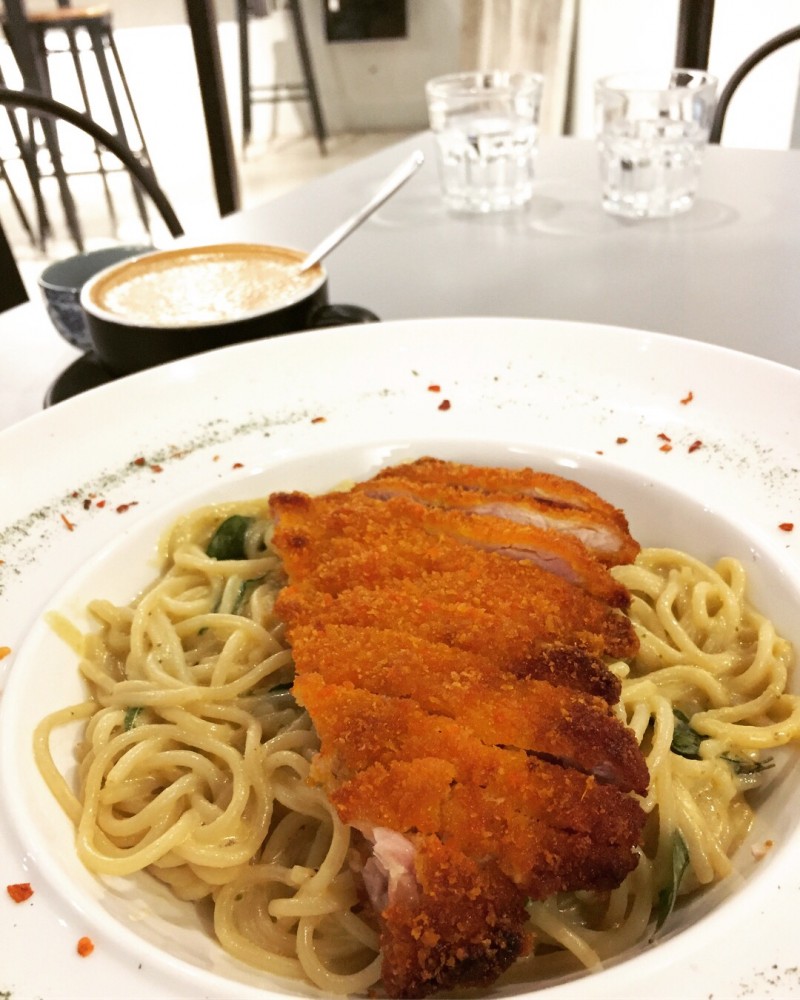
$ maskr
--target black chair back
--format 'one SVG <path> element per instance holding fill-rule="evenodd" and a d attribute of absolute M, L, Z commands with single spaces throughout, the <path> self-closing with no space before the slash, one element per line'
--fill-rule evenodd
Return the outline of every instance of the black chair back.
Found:
<path fill-rule="evenodd" d="M 0 106 L 23 109 L 40 116 L 64 121 L 86 133 L 116 156 L 150 199 L 162 218 L 170 234 L 174 237 L 183 236 L 184 230 L 171 204 L 158 183 L 152 168 L 140 160 L 123 141 L 109 132 L 84 113 L 40 93 L 23 89 L 14 89 L 0 86 Z M 27 297 L 13 253 L 0 226 L 0 312 L 26 301 Z"/>
<path fill-rule="evenodd" d="M 721 92 L 710 132 L 709 141 L 716 144 L 720 142 L 726 114 L 732 97 L 739 86 L 752 69 L 773 52 L 792 42 L 800 40 L 800 25 L 787 30 L 775 36 L 763 44 L 744 60 L 731 76 Z"/>

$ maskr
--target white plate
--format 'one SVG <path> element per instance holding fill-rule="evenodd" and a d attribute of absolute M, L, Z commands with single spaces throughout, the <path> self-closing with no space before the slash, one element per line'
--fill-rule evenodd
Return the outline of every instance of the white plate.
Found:
<path fill-rule="evenodd" d="M 16 998 L 245 998 L 308 995 L 310 991 L 257 974 L 229 960 L 208 936 L 190 904 L 176 903 L 146 879 L 95 881 L 75 861 L 69 825 L 45 790 L 31 759 L 31 730 L 48 709 L 80 697 L 74 659 L 40 622 L 43 610 L 54 607 L 76 617 L 89 594 L 129 600 L 153 570 L 149 559 L 156 534 L 177 512 L 218 497 L 246 497 L 275 488 L 325 489 L 346 477 L 365 477 L 384 464 L 423 454 L 501 464 L 533 464 L 579 478 L 625 508 L 640 541 L 679 545 L 710 561 L 727 552 L 743 559 L 752 577 L 754 598 L 794 642 L 800 642 L 796 611 L 800 597 L 800 373 L 756 358 L 657 334 L 567 322 L 480 318 L 400 322 L 320 331 L 215 352 L 130 377 L 59 405 L 0 434 L 0 644 L 13 650 L 0 664 L 0 791 L 0 858 L 3 883 L 30 882 L 36 894 L 23 905 L 0 899 L 0 991 Z M 774 838 L 776 847 L 758 864 L 747 847 L 741 852 L 740 875 L 681 911 L 660 943 L 601 973 L 539 992 L 547 997 L 800 996 L 794 915 L 800 902 L 800 835 L 793 829 L 800 801 L 789 780 L 798 772 L 790 758 L 765 794 L 754 839 Z M 87 959 L 76 956 L 76 941 L 87 934 L 97 947 Z M 796 520 L 795 533 L 779 528 Z"/>

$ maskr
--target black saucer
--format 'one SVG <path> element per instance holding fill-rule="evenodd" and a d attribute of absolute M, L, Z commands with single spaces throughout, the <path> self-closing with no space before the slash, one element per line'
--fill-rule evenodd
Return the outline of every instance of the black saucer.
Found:
<path fill-rule="evenodd" d="M 44 407 L 49 407 L 76 395 L 120 378 L 106 368 L 94 352 L 89 351 L 70 364 L 54 381 L 45 394 Z M 318 308 L 312 317 L 311 328 L 320 328 L 354 324 L 380 322 L 380 318 L 372 311 L 362 307 L 351 305 L 327 304 Z"/>
<path fill-rule="evenodd" d="M 75 360 L 57 377 L 47 390 L 44 400 L 44 406 L 49 407 L 78 394 L 112 381 L 117 377 L 104 366 L 93 352 L 88 352 Z"/>

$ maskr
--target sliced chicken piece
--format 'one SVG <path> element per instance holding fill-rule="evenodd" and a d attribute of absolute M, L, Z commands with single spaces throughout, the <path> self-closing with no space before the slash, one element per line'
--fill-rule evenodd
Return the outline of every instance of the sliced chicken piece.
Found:
<path fill-rule="evenodd" d="M 568 478 L 527 468 L 515 468 L 488 467 L 424 457 L 414 461 L 387 467 L 373 477 L 374 481 L 399 477 L 415 482 L 457 486 L 470 489 L 494 492 L 521 493 L 542 501 L 555 508 L 573 508 L 581 510 L 595 510 L 606 514 L 615 519 L 624 531 L 628 530 L 627 520 L 623 512 L 583 485 Z"/>
<path fill-rule="evenodd" d="M 601 697 L 612 704 L 618 700 L 621 688 L 620 682 L 605 666 L 598 648 L 602 643 L 594 639 L 594 650 L 581 645 L 574 636 L 569 647 L 557 639 L 532 635 L 528 626 L 466 603 L 459 604 L 445 603 L 424 594 L 398 596 L 394 590 L 372 591 L 359 588 L 345 592 L 347 598 L 335 598 L 302 588 L 288 587 L 281 592 L 276 603 L 276 611 L 287 624 L 290 643 L 294 625 L 309 624 L 315 627 L 337 624 L 390 628 L 411 632 L 431 641 L 454 646 L 495 660 L 499 667 L 518 676 L 530 676 L 547 679 L 555 675 L 563 685 Z"/>
<path fill-rule="evenodd" d="M 430 508 L 402 496 L 380 502 L 358 493 L 330 494 L 315 499 L 300 493 L 271 495 L 270 507 L 276 522 L 273 545 L 282 558 L 289 577 L 296 582 L 311 574 L 325 561 L 352 550 L 352 544 L 390 552 L 392 538 L 417 536 L 420 551 L 436 540 L 449 539 L 539 568 L 554 577 L 575 585 L 590 595 L 615 607 L 626 608 L 630 601 L 630 594 L 578 540 L 553 531 L 517 524 L 492 515 L 474 517 L 461 511 Z M 542 585 L 557 586 L 547 577 L 542 577 Z"/>
<path fill-rule="evenodd" d="M 618 516 L 620 512 L 559 506 L 526 493 L 486 490 L 462 484 L 444 484 L 418 481 L 397 476 L 383 476 L 379 479 L 357 484 L 354 490 L 372 498 L 384 500 L 400 496 L 415 500 L 429 507 L 458 510 L 474 515 L 490 515 L 515 523 L 563 533 L 579 541 L 603 564 L 609 566 L 633 562 L 640 548 Z"/>
<path fill-rule="evenodd" d="M 407 841 L 411 849 L 411 871 L 414 893 L 393 891 L 381 913 L 382 980 L 387 996 L 417 998 L 456 987 L 488 987 L 518 958 L 530 950 L 532 942 L 524 927 L 527 918 L 526 895 L 491 863 L 480 864 L 435 836 L 415 835 Z"/>
<path fill-rule="evenodd" d="M 416 830 L 435 833 L 476 859 L 492 858 L 510 878 L 537 899 L 566 888 L 608 888 L 618 883 L 636 863 L 635 853 L 645 816 L 637 800 L 612 786 L 598 784 L 591 776 L 532 757 L 521 751 L 486 746 L 457 721 L 425 711 L 408 699 L 380 696 L 344 685 L 327 685 L 318 674 L 306 674 L 295 681 L 296 696 L 314 718 L 323 746 L 312 768 L 312 777 L 323 785 L 346 823 L 368 823 L 404 833 Z"/>
<path fill-rule="evenodd" d="M 649 779 L 647 768 L 632 732 L 614 716 L 605 700 L 531 677 L 519 679 L 501 670 L 493 660 L 394 630 L 333 625 L 317 629 L 309 627 L 292 629 L 292 646 L 297 674 L 318 672 L 328 684 L 349 684 L 375 694 L 410 698 L 423 710 L 455 719 L 488 745 L 518 748 L 577 769 L 623 789 L 646 793 Z"/>

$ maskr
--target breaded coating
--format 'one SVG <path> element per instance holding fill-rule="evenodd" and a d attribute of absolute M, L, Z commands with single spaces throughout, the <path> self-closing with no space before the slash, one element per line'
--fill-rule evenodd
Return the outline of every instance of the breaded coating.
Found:
<path fill-rule="evenodd" d="M 420 998 L 437 991 L 459 987 L 488 987 L 519 957 L 527 953 L 532 943 L 524 929 L 526 896 L 491 863 L 481 864 L 433 836 L 414 836 L 416 892 L 414 900 L 399 898 L 391 903 L 382 914 L 381 942 L 383 982 L 388 996 Z"/>
<path fill-rule="evenodd" d="M 534 678 L 517 678 L 500 669 L 493 660 L 396 630 L 330 625 L 319 629 L 308 627 L 292 630 L 292 646 L 297 675 L 317 671 L 328 684 L 349 684 L 376 694 L 410 698 L 425 711 L 456 719 L 488 745 L 513 747 L 551 758 L 626 790 L 646 794 L 649 776 L 633 733 L 614 716 L 605 700 Z"/>
<path fill-rule="evenodd" d="M 400 496 L 409 498 L 431 507 L 460 510 L 473 515 L 492 515 L 515 523 L 563 533 L 578 540 L 604 565 L 610 566 L 632 562 L 641 548 L 617 516 L 621 512 L 561 506 L 526 493 L 495 491 L 462 484 L 442 484 L 384 475 L 379 479 L 355 485 L 354 490 L 376 499 L 388 499 Z"/>
<path fill-rule="evenodd" d="M 302 580 L 325 561 L 343 554 L 352 554 L 352 547 L 342 544 L 346 539 L 361 546 L 390 545 L 393 536 L 416 537 L 420 549 L 446 538 L 480 550 L 496 553 L 509 561 L 521 561 L 548 573 L 540 585 L 544 586 L 552 577 L 575 585 L 589 594 L 615 607 L 628 608 L 630 594 L 578 540 L 555 531 L 514 523 L 493 515 L 473 516 L 462 511 L 427 507 L 406 497 L 376 500 L 362 493 L 332 494 L 313 498 L 301 493 L 281 493 L 270 496 L 270 509 L 276 521 L 273 544 L 282 557 L 287 572 L 293 581 Z"/>
<path fill-rule="evenodd" d="M 622 512 L 575 482 L 529 470 L 490 469 L 427 458 L 386 470 L 352 490 L 313 497 L 300 493 L 274 493 L 268 502 L 275 522 L 272 542 L 289 580 L 275 602 L 295 663 L 294 696 L 308 711 L 321 742 L 308 778 L 323 787 L 342 821 L 354 828 L 353 869 L 380 928 L 383 986 L 389 997 L 424 997 L 441 990 L 487 986 L 533 944 L 526 928 L 526 902 L 564 891 L 611 890 L 636 866 L 646 817 L 640 802 L 650 778 L 637 738 L 613 713 L 622 685 L 608 662 L 634 656 L 639 641 L 626 614 L 631 595 L 610 574 L 609 566 L 633 558 L 638 550 Z"/>
<path fill-rule="evenodd" d="M 485 491 L 525 494 L 549 503 L 553 507 L 595 510 L 606 514 L 615 519 L 626 533 L 629 525 L 623 512 L 580 483 L 564 477 L 527 468 L 486 467 L 443 460 L 431 457 L 424 457 L 414 461 L 387 467 L 372 477 L 375 481 L 399 477 L 416 482 L 455 486 Z"/>
<path fill-rule="evenodd" d="M 543 898 L 557 891 L 583 887 L 608 888 L 617 884 L 636 863 L 634 851 L 646 817 L 637 801 L 613 786 L 599 784 L 593 777 L 508 748 L 487 746 L 458 721 L 427 712 L 409 699 L 377 695 L 345 685 L 326 684 L 320 675 L 311 673 L 295 680 L 296 696 L 314 718 L 323 747 L 311 770 L 316 780 L 323 782 L 344 821 L 357 825 L 366 821 L 402 832 L 437 832 L 473 857 L 492 857 L 503 872 L 535 898 Z M 427 763 L 430 758 L 450 765 L 452 770 L 438 770 L 437 808 L 425 787 L 435 782 L 436 772 Z"/>

